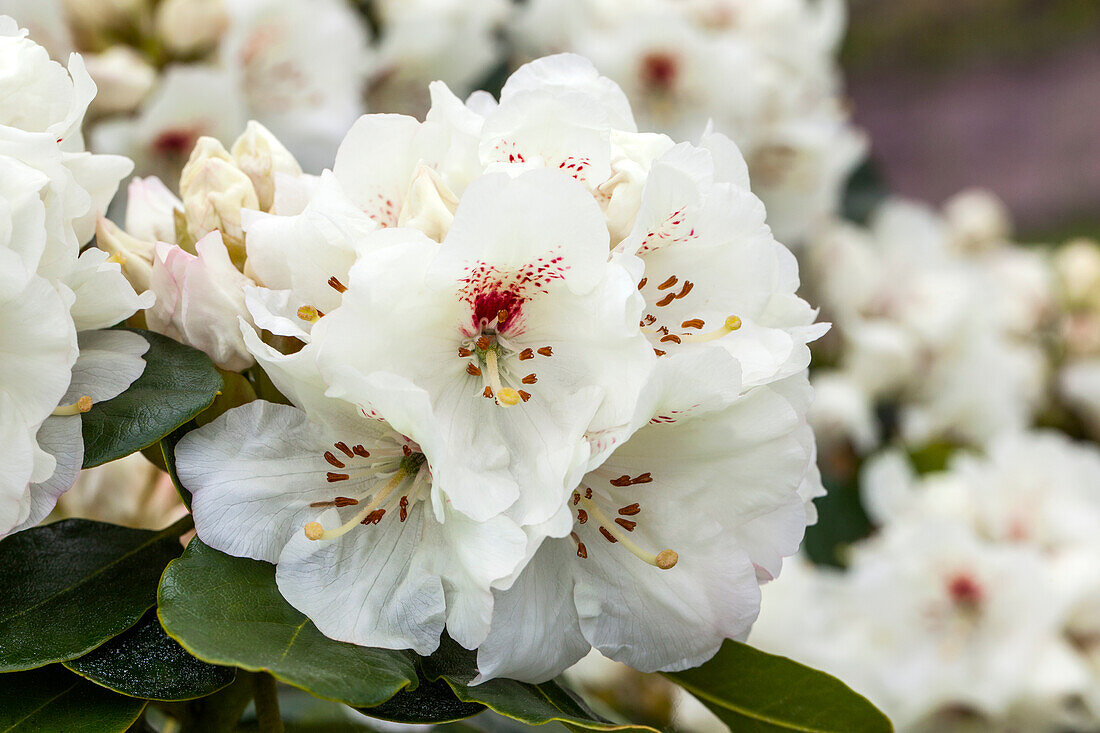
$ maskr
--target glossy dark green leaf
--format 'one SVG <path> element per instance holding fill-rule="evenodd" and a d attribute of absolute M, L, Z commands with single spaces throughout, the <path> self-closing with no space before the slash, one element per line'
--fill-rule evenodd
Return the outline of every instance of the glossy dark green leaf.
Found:
<path fill-rule="evenodd" d="M 65 663 L 68 669 L 96 683 L 125 695 L 162 701 L 188 700 L 209 695 L 232 683 L 236 675 L 235 668 L 208 664 L 190 655 L 162 630 L 154 610 L 149 610 L 139 623 L 82 657 Z"/>
<path fill-rule="evenodd" d="M 444 680 L 422 680 L 415 690 L 403 690 L 389 700 L 378 706 L 367 708 L 360 708 L 359 712 L 369 716 L 394 722 L 416 724 L 438 724 L 462 720 L 482 712 L 486 709 L 483 704 L 460 701 L 450 686 Z"/>
<path fill-rule="evenodd" d="M 499 714 L 530 725 L 540 725 L 556 721 L 579 730 L 655 732 L 651 727 L 610 722 L 590 710 L 581 699 L 554 681 L 536 685 L 505 679 L 497 679 L 471 686 L 469 682 L 476 676 L 476 653 L 464 649 L 445 635 L 437 652 L 421 661 L 424 674 L 430 680 L 442 679 L 450 686 L 458 700 L 469 703 L 479 703 Z"/>
<path fill-rule="evenodd" d="M 119 733 L 128 729 L 137 719 L 146 705 L 146 701 L 119 695 L 82 679 L 59 666 L 50 666 L 30 671 L 0 675 L 0 731 L 7 733 L 41 733 L 46 732 L 83 733 Z"/>
<path fill-rule="evenodd" d="M 278 679 L 321 697 L 359 707 L 377 706 L 405 688 L 417 685 L 417 677 L 412 653 L 357 646 L 328 639 L 305 617 L 280 596 L 274 579 L 274 565 L 259 561 L 229 556 L 206 546 L 196 537 L 181 557 L 171 563 L 163 574 L 158 597 L 158 614 L 164 629 L 190 653 L 212 664 L 233 665 L 252 671 L 267 671 Z"/>
<path fill-rule="evenodd" d="M 138 530 L 80 519 L 66 520 L 17 533 L 0 541 L 0 663 L 0 672 L 28 669 L 80 657 L 134 625 L 155 602 L 158 581 L 163 568 L 182 551 L 177 538 L 190 527 L 190 516 L 161 531 Z"/>
<path fill-rule="evenodd" d="M 865 698 L 853 691 L 838 679 L 783 657 L 768 654 L 738 642 L 727 640 L 716 656 L 701 667 L 664 676 L 683 687 L 701 701 L 734 731 L 797 731 L 807 733 L 853 731 L 868 733 L 887 732 L 893 730 L 890 721 Z"/>
<path fill-rule="evenodd" d="M 111 400 L 94 405 L 90 411 L 82 415 L 82 428 L 84 443 L 84 467 L 88 468 L 120 458 L 151 445 L 210 406 L 221 387 L 221 377 L 210 359 L 202 352 L 161 335 L 146 331 L 134 330 L 149 342 L 149 348 L 144 357 L 146 364 L 144 372 L 125 392 Z"/>
<path fill-rule="evenodd" d="M 163 438 L 157 446 L 165 469 L 185 506 L 190 510 L 192 498 L 191 493 L 182 485 L 176 469 L 175 446 L 190 430 L 196 429 L 196 422 L 191 421 L 177 428 Z"/>

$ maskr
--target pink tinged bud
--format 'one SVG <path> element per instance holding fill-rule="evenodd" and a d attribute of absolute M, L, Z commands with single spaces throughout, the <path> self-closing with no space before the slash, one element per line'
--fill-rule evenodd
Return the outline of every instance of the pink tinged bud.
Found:
<path fill-rule="evenodd" d="M 269 211 L 274 201 L 276 173 L 294 177 L 302 176 L 302 170 L 296 159 L 266 128 L 256 121 L 250 121 L 244 133 L 234 142 L 231 152 L 237 167 L 248 176 L 252 183 L 262 210 Z"/>
<path fill-rule="evenodd" d="M 98 91 L 91 105 L 92 111 L 98 114 L 114 114 L 131 112 L 136 109 L 152 89 L 156 81 L 156 71 L 142 56 L 128 46 L 116 45 L 99 54 L 89 54 L 84 56 L 86 68 L 96 85 Z"/>
<path fill-rule="evenodd" d="M 134 178 L 129 185 L 126 211 L 125 226 L 128 233 L 138 239 L 150 242 L 176 242 L 175 211 L 183 211 L 183 202 L 165 186 L 161 179 L 151 176 L 146 178 Z"/>

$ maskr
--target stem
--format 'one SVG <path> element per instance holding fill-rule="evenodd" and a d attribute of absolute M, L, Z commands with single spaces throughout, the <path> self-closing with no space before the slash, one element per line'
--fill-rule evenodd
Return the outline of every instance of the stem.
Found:
<path fill-rule="evenodd" d="M 253 676 L 253 691 L 258 727 L 262 733 L 283 733 L 283 725 L 280 714 L 276 684 L 274 677 L 266 673 L 258 673 Z"/>

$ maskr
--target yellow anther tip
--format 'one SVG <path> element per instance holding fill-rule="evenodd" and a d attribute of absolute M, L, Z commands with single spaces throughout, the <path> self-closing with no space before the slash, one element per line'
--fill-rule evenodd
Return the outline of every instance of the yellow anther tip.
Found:
<path fill-rule="evenodd" d="M 324 527 L 318 522 L 313 521 L 306 524 L 304 529 L 306 537 L 311 540 L 320 540 L 324 533 Z"/>
<path fill-rule="evenodd" d="M 516 390 L 509 388 L 502 388 L 496 391 L 497 398 L 500 404 L 506 406 L 512 406 L 517 404 L 521 401 L 521 397 Z"/>
<path fill-rule="evenodd" d="M 87 395 L 84 395 L 77 400 L 76 405 L 76 409 L 81 413 L 85 413 L 91 410 L 93 405 L 93 401 L 91 397 Z"/>
<path fill-rule="evenodd" d="M 297 311 L 297 315 L 299 319 L 312 323 L 319 320 L 320 314 L 314 306 L 301 306 Z"/>
<path fill-rule="evenodd" d="M 678 562 L 678 554 L 674 551 L 670 549 L 664 549 L 656 557 L 656 565 L 659 569 L 666 570 L 673 568 Z"/>
<path fill-rule="evenodd" d="M 730 315 L 725 321 L 725 328 L 731 331 L 734 331 L 740 328 L 742 324 L 742 319 L 735 315 Z"/>

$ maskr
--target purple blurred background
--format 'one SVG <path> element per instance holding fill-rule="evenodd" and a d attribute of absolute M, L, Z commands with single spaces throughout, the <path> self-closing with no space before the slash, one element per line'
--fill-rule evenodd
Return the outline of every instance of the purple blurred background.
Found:
<path fill-rule="evenodd" d="M 856 121 L 871 133 L 876 162 L 889 187 L 897 192 L 938 203 L 962 188 L 975 185 L 991 189 L 1007 201 L 1024 236 L 1035 238 L 1088 234 L 1100 237 L 1100 0 L 851 0 L 851 29 L 843 54 Z"/>

